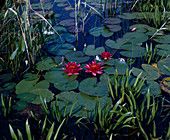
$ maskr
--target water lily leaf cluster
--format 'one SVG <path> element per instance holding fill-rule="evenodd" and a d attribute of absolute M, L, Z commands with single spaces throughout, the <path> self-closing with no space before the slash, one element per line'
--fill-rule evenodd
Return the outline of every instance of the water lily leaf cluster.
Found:
<path fill-rule="evenodd" d="M 153 66 L 148 64 L 142 64 L 142 69 L 134 67 L 133 68 L 132 72 L 134 76 L 138 76 L 141 72 L 142 73 L 140 78 L 145 78 L 147 80 L 152 80 L 150 81 L 154 80 L 157 80 L 160 76 L 161 75 L 159 71 Z"/>
<path fill-rule="evenodd" d="M 28 78 L 21 81 L 16 85 L 16 90 L 17 98 L 20 98 L 21 102 L 17 102 L 16 107 L 15 105 L 15 109 L 20 109 L 20 106 L 22 106 L 22 102 L 27 102 L 35 104 L 41 104 L 41 99 L 40 99 L 41 97 L 44 101 L 44 99 L 48 102 L 52 100 L 53 98 L 53 93 L 48 89 L 49 87 L 49 82 L 45 80 L 43 80 L 39 82 L 38 83 L 39 78 L 33 79 L 31 79 L 33 77 L 30 73 L 30 77 L 32 77 L 30 79 L 28 75 L 27 76 Z"/>
<path fill-rule="evenodd" d="M 104 37 L 109 37 L 113 35 L 113 32 L 109 31 L 106 27 L 102 26 L 100 27 L 95 27 L 91 29 L 90 28 L 90 32 L 89 30 L 90 34 L 96 37 L 99 37 L 101 35 Z"/>

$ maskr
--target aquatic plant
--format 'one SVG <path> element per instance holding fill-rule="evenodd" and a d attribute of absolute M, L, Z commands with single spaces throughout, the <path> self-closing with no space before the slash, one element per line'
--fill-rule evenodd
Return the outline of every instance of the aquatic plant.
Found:
<path fill-rule="evenodd" d="M 92 63 L 86 64 L 85 68 L 88 69 L 84 72 L 88 73 L 92 73 L 93 76 L 96 76 L 96 74 L 102 74 L 103 69 L 102 71 L 102 69 L 105 67 L 99 67 L 101 66 L 101 62 L 97 64 L 97 62 L 96 61 L 92 61 Z"/>
<path fill-rule="evenodd" d="M 108 52 L 104 52 L 100 53 L 101 57 L 101 59 L 102 59 L 106 60 L 111 59 L 112 55 L 111 53 L 107 51 Z"/>
<path fill-rule="evenodd" d="M 78 75 L 80 71 L 81 70 L 83 69 L 78 67 L 80 67 L 80 64 L 77 65 L 75 61 L 75 63 L 71 62 L 69 63 L 68 61 L 68 66 L 66 63 L 65 65 L 66 69 L 64 68 L 62 68 L 64 72 L 65 71 L 67 74 L 68 75 Z"/>

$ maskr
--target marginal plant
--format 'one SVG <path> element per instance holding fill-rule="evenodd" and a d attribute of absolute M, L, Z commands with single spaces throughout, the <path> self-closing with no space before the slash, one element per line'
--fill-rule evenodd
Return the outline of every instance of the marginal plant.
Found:
<path fill-rule="evenodd" d="M 57 139 L 59 132 L 65 120 L 65 118 L 58 127 L 57 131 L 55 133 L 54 131 L 55 123 L 52 123 L 52 124 L 46 135 L 46 136 L 43 137 L 43 139 L 49 140 L 53 138 L 55 140 Z M 9 127 L 12 139 L 15 140 L 19 140 L 17 139 L 22 140 L 24 139 L 23 135 L 19 129 L 17 129 L 17 135 L 11 125 L 9 123 Z M 26 121 L 25 127 L 26 125 L 26 131 L 27 139 L 30 140 L 34 139 L 34 137 L 31 132 L 30 126 L 28 122 L 28 118 Z M 40 135 L 44 135 L 43 133 L 45 132 L 43 131 L 47 129 L 46 122 L 46 117 L 43 124 L 43 125 L 41 129 L 42 134 Z"/>

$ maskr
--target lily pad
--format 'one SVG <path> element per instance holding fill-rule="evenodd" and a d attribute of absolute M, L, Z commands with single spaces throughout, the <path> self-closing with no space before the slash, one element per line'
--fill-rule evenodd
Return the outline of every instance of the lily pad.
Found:
<path fill-rule="evenodd" d="M 149 81 L 156 80 L 160 77 L 160 73 L 154 66 L 147 64 L 142 64 L 142 69 L 137 68 L 133 67 L 132 74 L 133 72 L 133 75 L 137 77 L 142 71 L 142 74 L 140 78 L 145 78 L 147 80 L 151 80 Z"/>
<path fill-rule="evenodd" d="M 64 83 L 61 84 L 56 84 L 55 82 L 54 87 L 62 91 L 67 91 L 76 89 L 78 87 L 79 83 L 77 80 L 74 80 L 74 81 L 67 83 L 62 84 Z"/>
<path fill-rule="evenodd" d="M 121 21 L 119 18 L 105 18 L 104 21 L 105 24 L 108 25 L 118 24 L 122 22 Z"/>
<path fill-rule="evenodd" d="M 71 26 L 75 25 L 75 20 L 73 19 L 67 19 L 60 21 L 60 24 L 64 26 Z"/>
<path fill-rule="evenodd" d="M 79 51 L 75 51 L 77 52 L 73 52 L 66 55 L 66 59 L 68 59 L 68 61 L 69 61 L 72 62 L 70 61 L 80 63 L 86 62 L 91 58 L 89 56 L 85 56 L 83 52 Z"/>
<path fill-rule="evenodd" d="M 39 76 L 38 74 L 37 74 L 28 73 L 24 74 L 23 78 L 28 81 L 36 80 L 40 77 Z"/>
<path fill-rule="evenodd" d="M 113 60 L 109 60 L 105 63 L 108 65 L 113 65 L 114 67 L 114 71 L 113 73 L 114 75 L 116 68 L 118 72 L 118 75 L 122 75 L 126 74 L 126 70 L 130 68 L 129 67 L 128 64 L 124 61 L 122 61 L 118 59 L 111 59 Z M 111 72 L 111 70 L 113 70 L 113 68 L 111 69 L 110 67 L 107 71 L 107 67 L 106 68 L 106 74 L 108 70 L 108 72 L 112 73 Z"/>
<path fill-rule="evenodd" d="M 95 47 L 94 45 L 88 45 L 87 47 L 83 49 L 83 51 L 86 55 L 93 56 L 98 55 L 106 50 L 105 49 L 104 47 L 100 47 L 96 48 Z"/>
<path fill-rule="evenodd" d="M 93 116 L 95 112 L 95 106 L 98 101 L 100 104 L 101 109 L 103 109 L 107 104 L 111 103 L 111 98 L 109 98 L 106 96 L 105 96 L 101 98 L 95 97 L 91 97 L 80 93 L 70 92 L 62 92 L 56 96 L 59 99 L 58 104 L 59 108 L 63 114 L 67 115 L 69 114 L 72 107 L 74 105 L 73 111 L 72 112 L 72 116 L 81 117 L 87 117 L 87 115 L 91 115 Z M 51 105 L 52 108 L 55 108 L 55 102 L 52 102 Z M 66 106 L 66 111 L 65 109 Z M 109 108 L 110 110 L 110 107 Z"/>
<path fill-rule="evenodd" d="M 157 96 L 161 94 L 161 90 L 160 86 L 157 82 L 153 81 L 147 81 L 147 85 L 146 83 L 144 90 L 143 88 L 142 94 L 145 94 L 146 95 L 148 90 L 148 88 L 150 92 L 149 92 L 151 96 Z"/>
<path fill-rule="evenodd" d="M 39 70 L 48 70 L 54 66 L 55 66 L 55 64 L 54 60 L 53 60 L 49 57 L 48 57 L 43 60 L 39 61 L 36 65 L 36 69 Z"/>
<path fill-rule="evenodd" d="M 86 78 L 88 79 L 84 79 L 80 84 L 79 87 L 79 91 L 90 96 L 104 96 L 108 94 L 108 90 L 107 83 L 102 81 L 101 80 L 98 84 L 97 82 L 97 78 Z"/>
<path fill-rule="evenodd" d="M 132 13 L 123 13 L 123 15 L 118 15 L 119 18 L 126 19 L 130 19 L 131 20 L 136 18 L 136 15 Z"/>
<path fill-rule="evenodd" d="M 144 48 L 140 46 L 129 43 L 127 43 L 123 45 L 119 48 L 121 49 L 120 54 L 127 57 L 139 57 L 144 56 L 146 52 L 145 48 Z"/>
<path fill-rule="evenodd" d="M 1 64 L 0 67 L 0 73 L 3 69 L 3 66 Z"/>
<path fill-rule="evenodd" d="M 0 77 L 0 84 L 2 84 L 11 80 L 13 77 L 12 73 L 4 73 L 6 74 L 1 74 Z"/>
<path fill-rule="evenodd" d="M 66 43 L 62 44 L 58 44 L 50 45 L 48 48 L 48 52 L 55 55 L 65 55 L 70 52 L 73 52 L 74 47 L 75 48 L 72 44 Z"/>
<path fill-rule="evenodd" d="M 136 31 L 134 32 L 143 32 L 143 33 L 147 32 L 147 31 L 150 26 L 145 24 L 136 24 L 129 27 L 132 31 L 133 28 L 136 28 Z"/>
<path fill-rule="evenodd" d="M 168 76 L 170 76 L 170 58 L 167 58 L 160 60 L 157 64 L 159 70 L 163 73 Z"/>
<path fill-rule="evenodd" d="M 169 55 L 170 53 L 170 44 L 160 44 L 156 45 L 156 46 L 158 50 L 157 49 L 157 54 L 161 56 L 165 56 L 165 57 Z"/>
<path fill-rule="evenodd" d="M 101 35 L 104 37 L 109 37 L 113 35 L 113 32 L 109 31 L 108 29 L 103 26 L 101 27 L 95 27 L 93 28 L 89 31 L 91 35 L 95 36 L 96 37 L 100 36 Z"/>
<path fill-rule="evenodd" d="M 56 70 L 52 71 L 46 72 L 45 77 L 46 80 L 52 83 L 56 83 L 61 84 L 68 83 L 74 81 L 77 77 L 77 75 L 68 76 L 67 73 L 65 73 L 60 67 L 61 71 L 58 70 L 54 71 Z"/>
<path fill-rule="evenodd" d="M 121 26 L 117 25 L 106 25 L 106 26 L 109 30 L 109 31 L 113 32 L 117 32 L 121 30 L 123 28 Z"/>
<path fill-rule="evenodd" d="M 125 39 L 129 41 L 129 42 L 136 43 L 140 43 L 144 42 L 148 40 L 148 35 L 141 32 L 129 32 L 123 35 L 124 40 Z"/>
<path fill-rule="evenodd" d="M 41 81 L 37 83 L 38 79 L 30 81 L 28 81 L 24 79 L 23 80 L 19 82 L 16 86 L 16 94 L 18 95 L 26 92 L 30 92 L 30 91 L 38 88 L 43 89 L 48 89 L 49 87 L 49 82 L 45 80 Z"/>
<path fill-rule="evenodd" d="M 116 40 L 116 42 L 113 40 L 109 39 L 105 42 L 106 46 L 107 46 L 114 49 L 120 49 L 120 48 L 123 44 L 127 43 L 127 40 L 123 39 L 124 38 L 120 38 Z"/>
<path fill-rule="evenodd" d="M 108 74 L 115 74 L 115 68 L 112 66 L 105 66 L 104 68 L 104 72 Z"/>
<path fill-rule="evenodd" d="M 16 84 L 17 83 L 7 83 L 3 85 L 3 89 L 6 90 L 11 90 L 15 88 Z"/>
<path fill-rule="evenodd" d="M 165 35 L 161 36 L 155 36 L 153 40 L 159 43 L 170 43 L 170 35 Z"/>

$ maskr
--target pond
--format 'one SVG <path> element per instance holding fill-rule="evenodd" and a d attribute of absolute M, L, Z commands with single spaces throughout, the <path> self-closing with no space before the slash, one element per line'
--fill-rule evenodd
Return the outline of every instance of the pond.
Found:
<path fill-rule="evenodd" d="M 5 128 L 0 133 L 3 138 L 10 139 L 26 138 L 45 139 L 112 139 L 168 139 L 170 136 L 169 112 L 170 92 L 170 60 L 169 56 L 170 52 L 170 16 L 170 2 L 166 0 L 158 1 L 154 1 L 102 0 L 34 0 L 30 1 L 17 1 L 14 3 L 8 3 L 1 11 L 1 44 L 0 50 L 1 54 L 0 59 L 0 91 L 1 95 L 0 126 Z"/>

